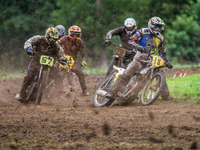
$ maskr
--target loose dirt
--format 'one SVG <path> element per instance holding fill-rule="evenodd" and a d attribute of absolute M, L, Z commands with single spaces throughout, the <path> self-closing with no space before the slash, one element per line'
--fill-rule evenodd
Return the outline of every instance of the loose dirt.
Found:
<path fill-rule="evenodd" d="M 102 108 L 94 108 L 92 102 L 93 94 L 100 81 L 105 77 L 105 74 L 101 74 L 97 75 L 85 75 L 90 96 L 82 96 L 80 87 L 77 78 L 74 78 L 75 88 L 75 92 L 71 92 L 68 88 L 55 94 L 48 100 L 44 98 L 39 106 L 32 104 L 24 105 L 15 100 L 15 96 L 19 91 L 21 87 L 23 79 L 12 79 L 0 80 L 0 149 L 61 149 L 65 150 L 78 149 L 82 149 L 86 150 L 91 149 L 127 149 L 125 150 L 134 149 L 185 149 L 200 149 L 200 103 L 182 102 L 177 100 L 167 101 L 156 101 L 153 105 L 144 107 L 140 103 L 138 99 L 128 106 L 114 106 Z M 200 68 L 194 67 L 190 69 L 187 75 L 190 75 L 196 73 L 200 73 Z M 165 71 L 167 77 L 172 77 L 177 70 L 172 71 L 174 72 Z"/>

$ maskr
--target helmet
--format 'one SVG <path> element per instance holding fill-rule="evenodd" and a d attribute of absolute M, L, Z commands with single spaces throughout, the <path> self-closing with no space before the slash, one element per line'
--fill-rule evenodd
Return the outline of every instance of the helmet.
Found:
<path fill-rule="evenodd" d="M 58 35 L 59 37 L 58 32 L 54 27 L 51 27 L 47 29 L 46 32 L 45 37 L 48 43 L 49 42 L 56 42 L 58 39 Z"/>
<path fill-rule="evenodd" d="M 73 39 L 79 39 L 81 36 L 81 28 L 75 25 L 74 25 L 70 27 L 68 31 L 68 36 Z"/>
<path fill-rule="evenodd" d="M 58 31 L 59 37 L 58 36 L 59 39 L 64 36 L 66 32 L 65 31 L 65 27 L 62 25 L 58 25 L 54 28 Z"/>
<path fill-rule="evenodd" d="M 155 35 L 159 35 L 161 31 L 164 31 L 164 27 L 163 27 L 165 24 L 161 18 L 157 17 L 153 17 L 149 20 L 148 25 L 149 30 L 150 28 L 151 33 Z"/>
<path fill-rule="evenodd" d="M 136 22 L 133 18 L 127 18 L 124 22 L 125 29 L 128 35 L 130 35 L 137 29 Z"/>

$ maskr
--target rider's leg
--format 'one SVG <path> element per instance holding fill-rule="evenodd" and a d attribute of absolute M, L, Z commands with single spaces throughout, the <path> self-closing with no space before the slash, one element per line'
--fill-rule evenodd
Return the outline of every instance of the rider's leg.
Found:
<path fill-rule="evenodd" d="M 34 76 L 37 74 L 38 70 L 37 64 L 33 61 L 31 61 L 28 67 L 27 73 L 23 80 L 22 89 L 21 87 L 20 96 L 21 101 L 24 101 L 26 98 L 26 90 L 27 88 L 34 79 Z"/>
<path fill-rule="evenodd" d="M 87 88 L 85 80 L 85 76 L 81 69 L 72 69 L 71 71 L 75 73 L 77 76 L 79 80 L 80 85 L 82 90 L 83 95 L 85 96 L 89 95 L 89 91 L 88 93 Z"/>
<path fill-rule="evenodd" d="M 174 98 L 170 95 L 169 91 L 168 86 L 166 82 L 166 80 L 165 78 L 163 90 L 161 93 L 162 99 L 165 100 L 171 100 Z"/>
<path fill-rule="evenodd" d="M 118 91 L 119 91 L 120 88 L 124 88 L 127 84 L 130 79 L 134 73 L 138 71 L 138 70 L 142 68 L 142 66 L 140 62 L 138 60 L 134 59 L 129 65 L 125 71 L 121 76 L 119 76 L 115 82 L 115 83 L 111 89 L 110 95 L 114 97 L 115 96 L 116 96 Z"/>

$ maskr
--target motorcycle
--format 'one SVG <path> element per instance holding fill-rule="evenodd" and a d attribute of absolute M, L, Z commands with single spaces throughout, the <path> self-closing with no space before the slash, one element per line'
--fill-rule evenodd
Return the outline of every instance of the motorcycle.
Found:
<path fill-rule="evenodd" d="M 105 96 L 111 89 L 113 85 L 117 79 L 125 70 L 126 69 L 114 66 L 112 67 L 117 71 L 113 74 L 108 76 L 102 80 L 98 87 L 97 87 L 93 97 L 93 105 L 96 107 L 109 106 L 116 100 L 120 101 L 122 105 L 123 104 L 129 104 L 135 99 L 136 99 L 140 91 L 142 90 L 140 101 L 143 106 L 146 106 L 152 104 L 157 100 L 161 93 L 163 89 L 165 80 L 165 75 L 163 71 L 161 70 L 166 67 L 167 67 L 167 64 L 160 56 L 156 55 L 148 55 L 152 58 L 151 59 L 150 63 L 145 67 L 135 73 L 129 81 L 126 87 L 120 90 L 115 98 L 108 98 Z"/>
<path fill-rule="evenodd" d="M 26 99 L 24 103 L 27 103 L 31 101 L 35 101 L 35 104 L 39 105 L 41 102 L 44 91 L 49 92 L 51 91 L 52 87 L 56 86 L 55 85 L 55 81 L 54 79 L 49 77 L 51 70 L 55 62 L 54 58 L 50 56 L 44 55 L 39 56 L 37 53 L 33 53 L 37 56 L 35 57 L 40 57 L 40 61 L 39 59 L 40 65 L 40 70 L 36 76 L 35 76 L 33 81 L 28 87 L 26 90 Z M 59 63 L 63 64 L 68 65 L 68 59 L 67 62 L 59 61 Z"/>
<path fill-rule="evenodd" d="M 106 74 L 106 76 L 110 75 L 111 74 L 115 71 L 113 68 L 114 65 L 118 67 L 126 68 L 128 65 L 132 60 L 134 55 L 132 54 L 136 52 L 132 50 L 128 50 L 124 48 L 117 46 L 117 44 L 115 44 L 115 43 L 111 41 L 111 44 L 115 46 L 115 48 L 113 52 L 113 54 L 114 58 L 110 64 L 110 65 Z"/>

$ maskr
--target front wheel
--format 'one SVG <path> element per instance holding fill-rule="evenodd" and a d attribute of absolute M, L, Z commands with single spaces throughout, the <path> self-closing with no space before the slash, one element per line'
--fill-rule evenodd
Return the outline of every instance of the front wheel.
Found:
<path fill-rule="evenodd" d="M 42 75 L 40 79 L 38 79 L 38 89 L 36 99 L 36 104 L 39 105 L 41 101 L 43 93 L 44 87 L 45 89 L 45 84 L 47 80 L 48 76 L 47 78 L 48 74 L 48 72 L 47 71 L 43 71 Z"/>
<path fill-rule="evenodd" d="M 152 79 L 149 79 L 144 87 L 142 91 L 141 98 L 141 103 L 144 107 L 145 106 L 152 104 L 157 100 L 161 93 L 164 85 L 165 77 L 164 73 L 161 71 L 156 72 L 153 76 Z"/>
<path fill-rule="evenodd" d="M 108 76 L 102 81 L 101 82 L 97 88 L 94 94 L 93 99 L 93 103 L 95 107 L 98 107 L 109 106 L 113 103 L 114 99 L 110 99 L 104 97 L 106 96 L 101 96 L 97 94 L 98 90 L 102 90 L 106 92 L 109 92 L 111 88 L 112 84 L 113 86 L 114 75 L 110 75 Z"/>
<path fill-rule="evenodd" d="M 114 73 L 115 69 L 114 71 L 113 67 L 115 64 L 116 66 L 119 59 L 114 58 L 116 59 L 112 60 L 112 61 L 109 66 L 108 70 L 106 74 L 106 76 L 108 76 Z"/>

